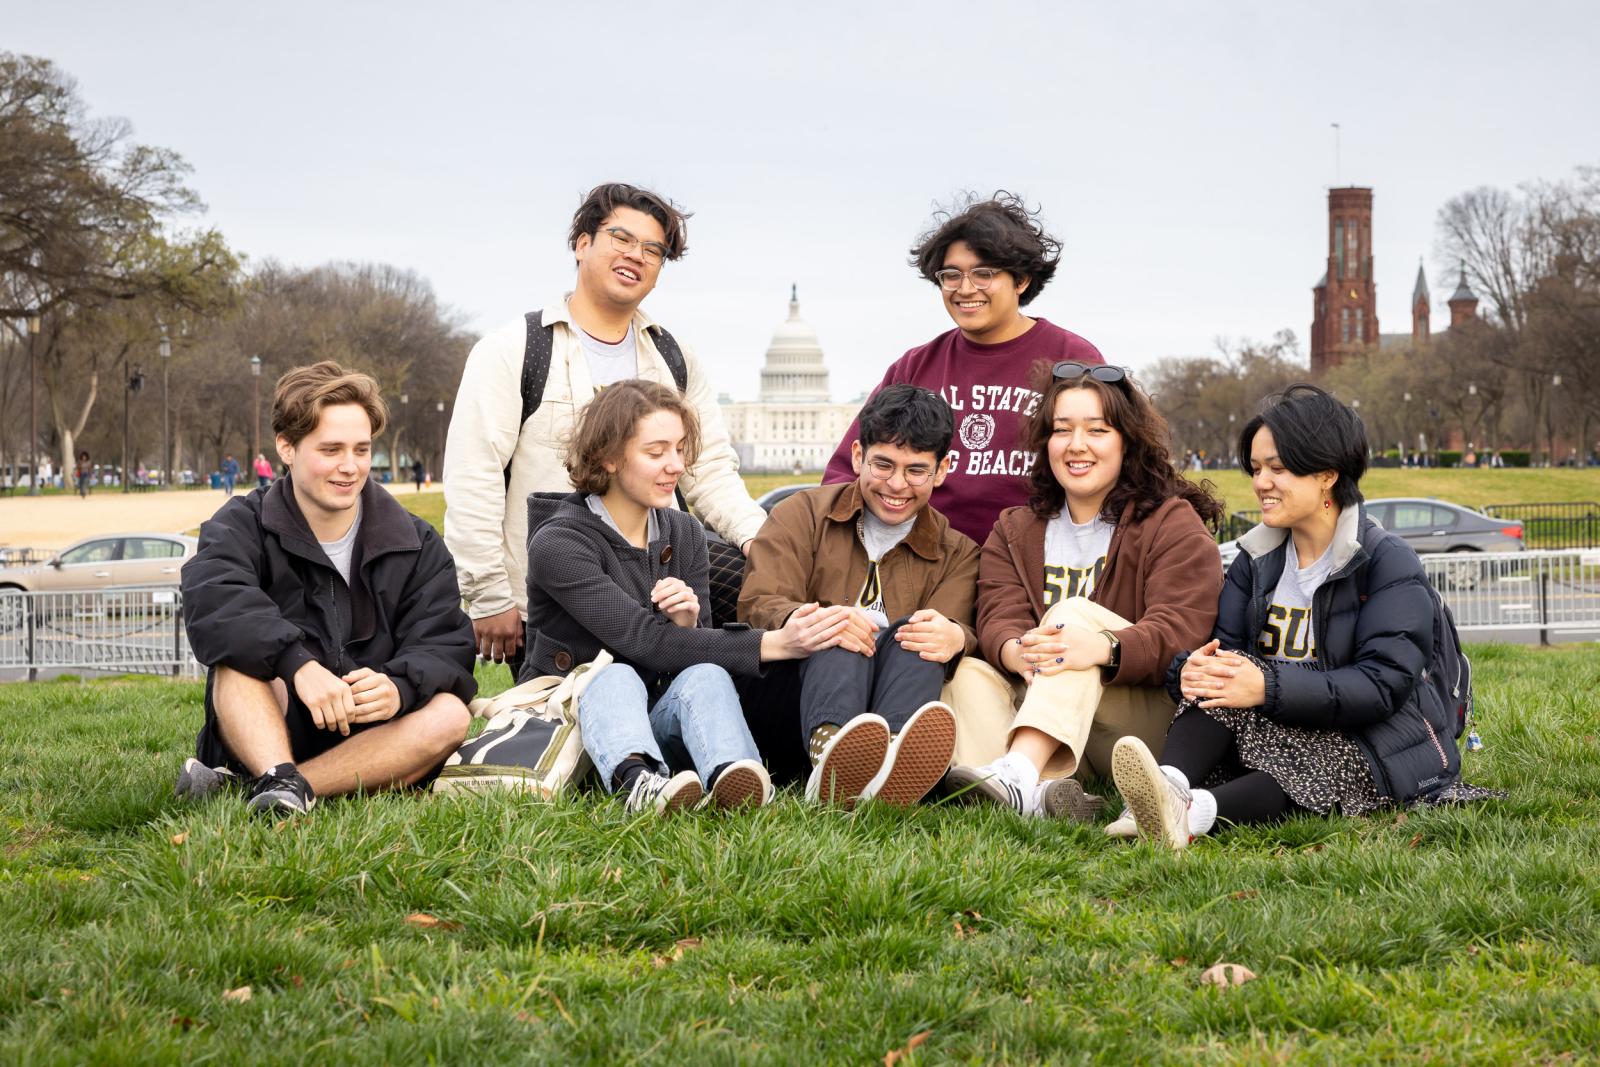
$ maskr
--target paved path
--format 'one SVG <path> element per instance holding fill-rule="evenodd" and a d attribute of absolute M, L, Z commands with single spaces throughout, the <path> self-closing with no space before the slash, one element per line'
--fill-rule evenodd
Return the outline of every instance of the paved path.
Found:
<path fill-rule="evenodd" d="M 218 489 L 176 489 L 126 493 L 99 490 L 82 499 L 75 495 L 29 496 L 24 495 L 0 496 L 0 546 L 59 549 L 81 538 L 97 534 L 140 531 L 159 532 L 193 532 L 221 506 L 226 496 Z M 414 490 L 409 481 L 400 487 L 407 495 Z"/>

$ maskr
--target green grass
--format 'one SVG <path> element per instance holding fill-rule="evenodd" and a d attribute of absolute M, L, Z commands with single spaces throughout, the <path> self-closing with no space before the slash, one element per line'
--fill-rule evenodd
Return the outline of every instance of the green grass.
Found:
<path fill-rule="evenodd" d="M 1181 856 L 1114 844 L 1092 829 L 968 809 L 864 810 L 854 815 L 808 810 L 791 794 L 759 813 L 628 819 L 613 800 L 387 796 L 324 803 L 311 816 L 276 824 L 247 818 L 233 797 L 184 804 L 169 793 L 200 716 L 200 686 L 144 679 L 0 686 L 0 960 L 0 1063 L 338 1062 L 343 1063 L 870 1063 L 928 1033 L 911 1063 L 1117 1062 L 1520 1063 L 1590 1060 L 1600 1043 L 1600 646 L 1537 650 L 1476 646 L 1483 751 L 1468 758 L 1469 778 L 1511 790 L 1510 799 L 1471 809 L 1388 813 L 1364 820 L 1308 818 L 1205 840 Z M 1217 960 L 1247 964 L 1260 978 L 1227 993 L 1200 986 L 1200 970 Z M 249 1003 L 224 1003 L 225 990 L 252 987 Z M 420 911 L 445 925 L 408 923 Z"/>
<path fill-rule="evenodd" d="M 1600 468 L 1510 469 L 1429 469 L 1379 468 L 1370 470 L 1361 481 L 1362 494 L 1371 499 L 1402 496 L 1432 497 L 1475 508 L 1491 504 L 1600 501 Z M 1236 469 L 1189 473 L 1190 478 L 1207 478 L 1213 481 L 1230 510 L 1253 509 L 1258 506 L 1245 475 Z"/>

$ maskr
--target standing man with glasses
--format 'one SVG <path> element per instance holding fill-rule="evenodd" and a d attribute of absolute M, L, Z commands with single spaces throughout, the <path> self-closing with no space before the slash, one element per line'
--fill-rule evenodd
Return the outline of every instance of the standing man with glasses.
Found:
<path fill-rule="evenodd" d="M 875 392 L 893 383 L 910 383 L 940 394 L 955 412 L 956 432 L 948 475 L 930 501 L 955 528 L 982 545 L 1002 509 L 1028 503 L 1028 476 L 1034 457 L 1021 443 L 1020 430 L 1039 402 L 1033 373 L 1036 364 L 1070 360 L 1086 364 L 1105 363 L 1099 351 L 1088 341 L 1041 318 L 1029 318 L 1020 310 L 1036 298 L 1055 273 L 1061 247 L 1020 198 L 1001 190 L 991 200 L 971 200 L 959 213 L 936 216 L 936 224 L 911 251 L 911 264 L 938 288 L 955 328 L 910 351 L 889 367 Z M 824 483 L 853 480 L 851 445 L 859 437 L 859 425 L 852 423 L 828 465 Z"/>
<path fill-rule="evenodd" d="M 577 270 L 573 291 L 483 337 L 469 354 L 449 428 L 443 469 L 446 503 L 445 542 L 453 554 L 481 658 L 520 667 L 527 605 L 527 495 L 571 488 L 562 450 L 579 409 L 612 382 L 636 377 L 675 386 L 698 413 L 703 437 L 699 458 L 680 481 L 686 502 L 725 541 L 712 556 L 713 600 L 717 599 L 719 576 L 742 574 L 742 553 L 766 518 L 745 489 L 721 414 L 705 372 L 691 353 L 639 309 L 666 264 L 686 254 L 686 213 L 662 196 L 628 184 L 606 183 L 588 192 L 573 218 L 568 235 Z M 722 594 L 730 606 L 738 593 Z"/>

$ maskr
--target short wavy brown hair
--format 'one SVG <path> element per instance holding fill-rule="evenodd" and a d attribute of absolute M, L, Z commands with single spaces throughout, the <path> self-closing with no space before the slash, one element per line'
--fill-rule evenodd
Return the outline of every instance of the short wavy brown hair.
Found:
<path fill-rule="evenodd" d="M 687 220 L 692 214 L 670 200 L 651 191 L 624 183 L 603 183 L 589 191 L 573 217 L 568 235 L 569 247 L 575 249 L 579 237 L 587 235 L 594 239 L 601 224 L 618 208 L 632 208 L 652 217 L 662 226 L 667 260 L 674 261 L 681 259 L 687 252 Z"/>
<path fill-rule="evenodd" d="M 1035 455 L 1030 475 L 1030 507 L 1036 516 L 1047 519 L 1060 514 L 1066 503 L 1066 494 L 1051 468 L 1047 449 L 1053 429 L 1055 403 L 1063 393 L 1078 388 L 1097 393 L 1105 420 L 1122 435 L 1123 455 L 1119 478 L 1104 502 L 1100 517 L 1111 524 L 1119 521 L 1128 505 L 1133 505 L 1132 520 L 1136 522 L 1155 512 L 1167 499 L 1177 496 L 1187 500 L 1207 525 L 1214 528 L 1225 512 L 1210 480 L 1195 484 L 1179 473 L 1171 460 L 1168 423 L 1145 392 L 1129 376 L 1116 383 L 1101 382 L 1087 374 L 1071 379 L 1055 379 L 1052 374 L 1053 363 L 1040 363 L 1034 372 L 1041 399 L 1023 431 L 1024 447 Z"/>
<path fill-rule="evenodd" d="M 693 408 L 676 389 L 649 380 L 625 379 L 609 386 L 579 411 L 565 454 L 564 462 L 573 486 L 582 493 L 603 494 L 609 489 L 612 475 L 605 468 L 606 463 L 619 463 L 623 458 L 628 442 L 637 434 L 639 421 L 660 410 L 677 414 L 683 423 L 685 437 L 685 464 L 692 467 L 699 455 L 701 441 L 699 420 Z"/>
<path fill-rule="evenodd" d="M 272 431 L 295 446 L 315 429 L 325 408 L 336 405 L 353 404 L 361 406 L 369 417 L 373 439 L 381 435 L 388 421 L 388 408 L 380 393 L 376 380 L 367 374 L 346 369 L 332 361 L 322 361 L 312 365 L 294 368 L 280 377 L 276 385 L 272 405 Z"/>

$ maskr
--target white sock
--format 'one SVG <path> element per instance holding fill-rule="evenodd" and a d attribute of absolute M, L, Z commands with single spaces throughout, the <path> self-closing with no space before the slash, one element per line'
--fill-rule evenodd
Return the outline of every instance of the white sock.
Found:
<path fill-rule="evenodd" d="M 1032 796 L 1038 785 L 1039 779 L 1039 770 L 1028 759 L 1015 752 L 1008 752 L 993 765 L 997 771 L 1004 775 L 1021 790 L 1024 796 Z"/>
<path fill-rule="evenodd" d="M 1193 789 L 1191 793 L 1191 803 L 1188 813 L 1189 829 L 1191 834 L 1197 837 L 1208 833 L 1215 825 L 1217 814 L 1217 801 L 1213 793 L 1206 789 Z"/>
<path fill-rule="evenodd" d="M 1175 767 L 1168 765 L 1160 765 L 1159 769 L 1172 781 L 1179 785 L 1181 788 L 1190 789 L 1190 784 L 1185 773 Z"/>

